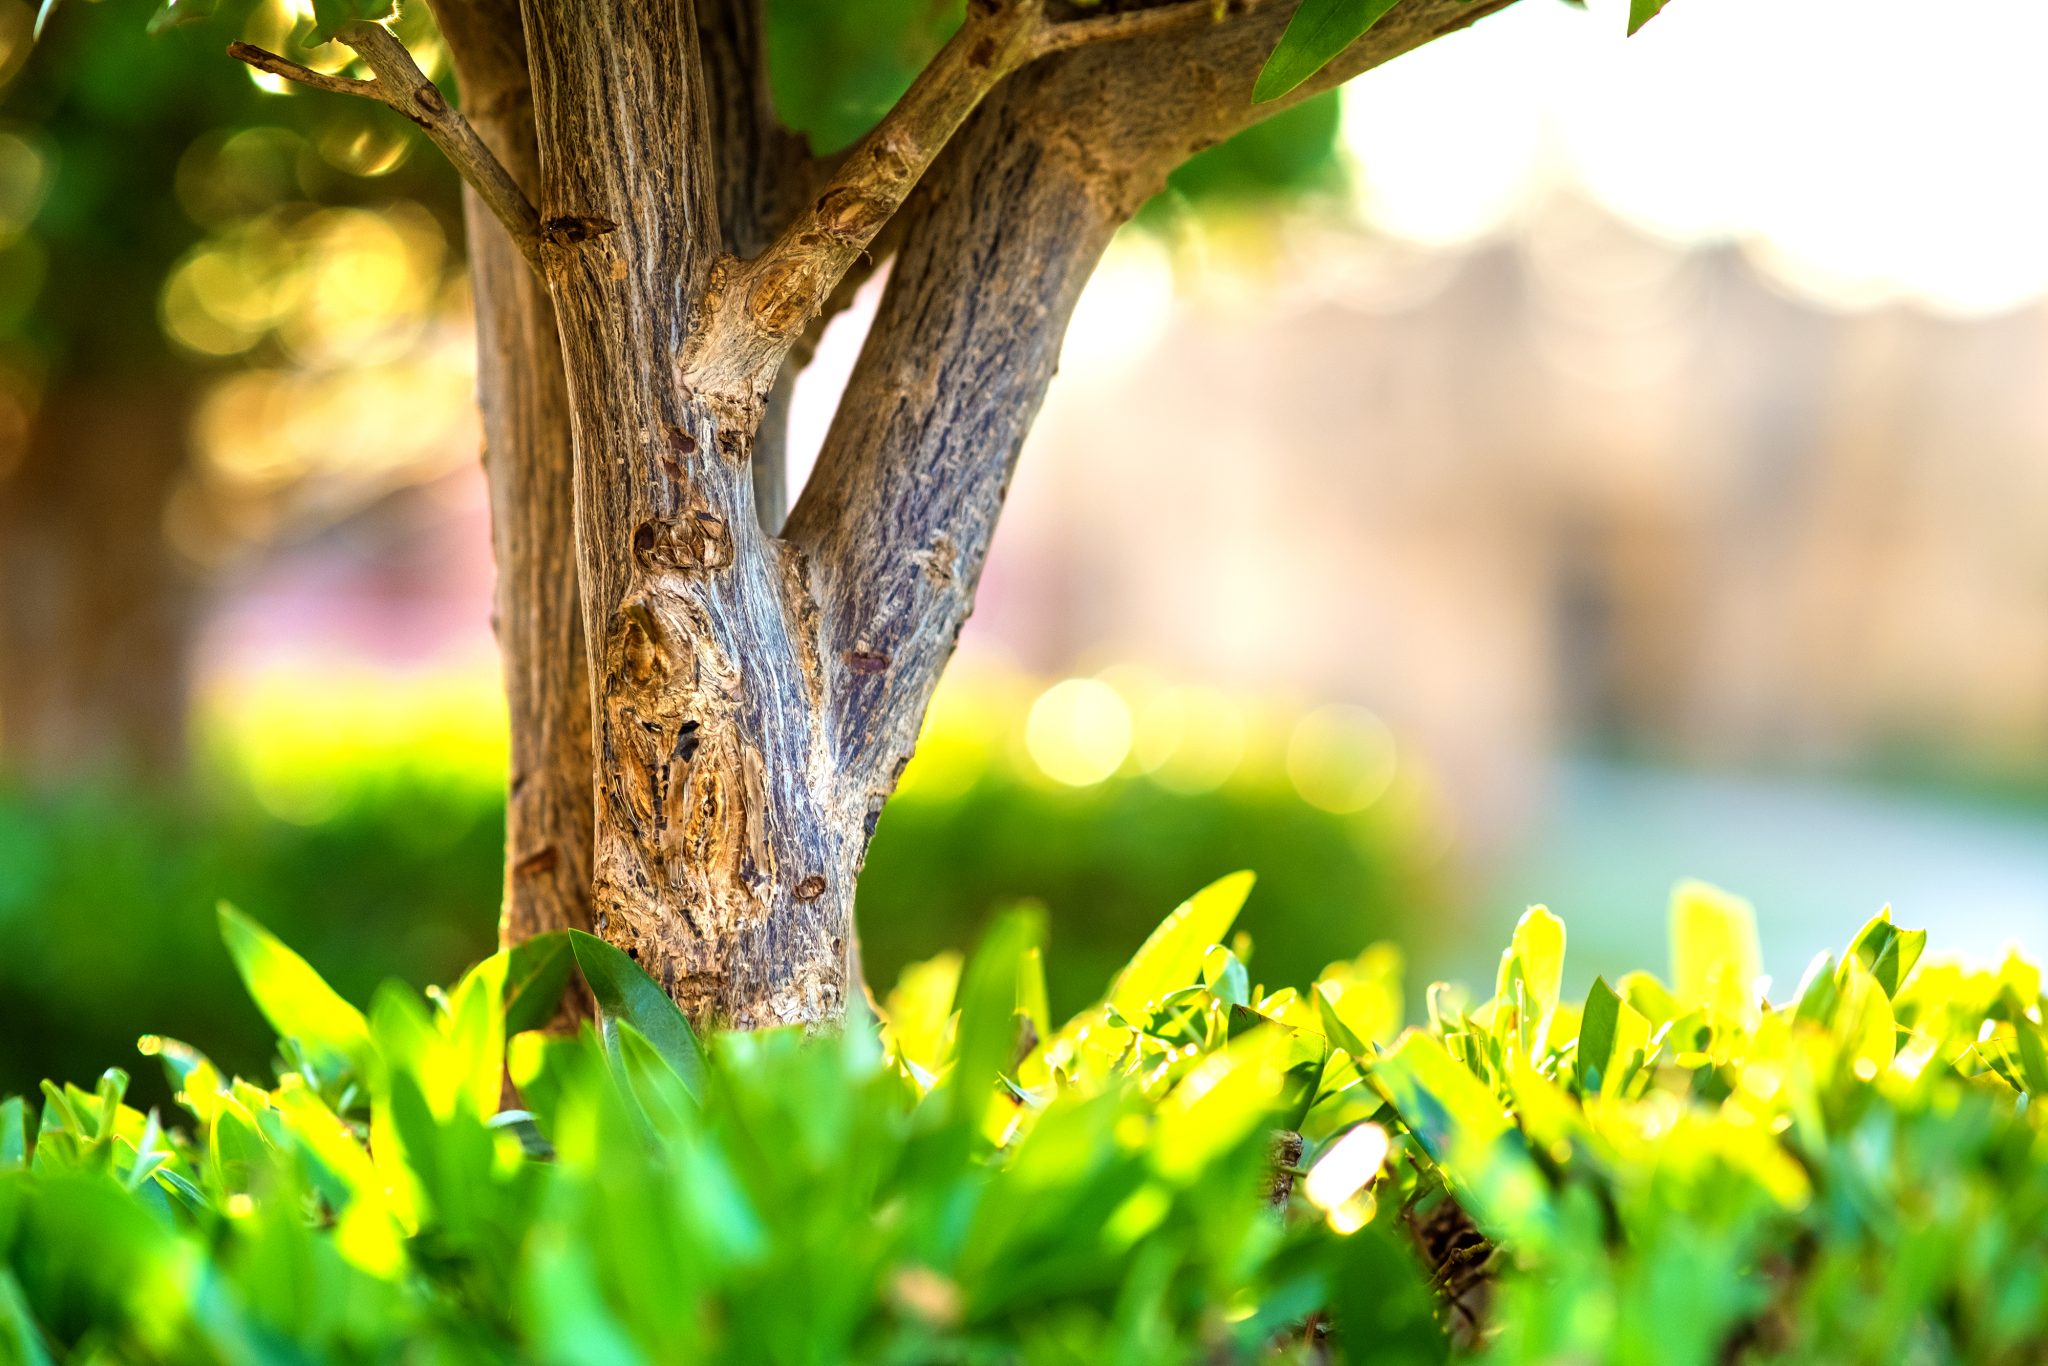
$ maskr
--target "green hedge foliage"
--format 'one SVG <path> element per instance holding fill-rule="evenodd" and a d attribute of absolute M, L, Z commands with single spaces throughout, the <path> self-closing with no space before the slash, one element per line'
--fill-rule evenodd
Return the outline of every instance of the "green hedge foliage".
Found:
<path fill-rule="evenodd" d="M 1331 966 L 1306 990 L 1262 988 L 1226 943 L 1251 879 L 1236 874 L 1177 908 L 1091 1005 L 1063 1022 L 1048 1014 L 1037 916 L 1003 916 L 971 958 L 920 963 L 843 1032 L 697 1035 L 634 963 L 590 936 L 550 936 L 489 958 L 443 992 L 386 984 L 361 1011 L 255 923 L 223 910 L 222 931 L 249 991 L 280 1037 L 273 1084 L 231 1079 L 185 1043 L 145 1038 L 179 1096 L 174 1117 L 125 1105 L 126 1075 L 0 1104 L 0 1359 L 20 1361 L 1101 1362 L 1256 1361 L 2033 1362 L 2048 1354 L 2048 1164 L 2031 1098 L 2048 1087 L 2039 971 L 2014 957 L 1993 971 L 1921 961 L 1926 936 L 1877 917 L 1778 1004 L 1764 999 L 1749 907 L 1698 884 L 1674 894 L 1670 978 L 1639 973 L 1560 1001 L 1565 927 L 1540 907 L 1523 918 L 1483 1003 L 1432 986 L 1426 1020 L 1402 1029 L 1399 956 L 1382 946 Z M 574 970 L 588 983 L 601 1023 L 570 1037 L 542 1032 Z"/>

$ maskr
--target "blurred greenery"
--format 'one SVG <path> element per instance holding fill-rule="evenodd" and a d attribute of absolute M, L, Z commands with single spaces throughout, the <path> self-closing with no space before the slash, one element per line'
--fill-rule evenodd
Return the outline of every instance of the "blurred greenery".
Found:
<path fill-rule="evenodd" d="M 502 876 L 502 718 L 490 705 L 488 676 L 395 688 L 355 678 L 327 696 L 308 677 L 286 673 L 217 703 L 207 727 L 216 777 L 203 794 L 168 799 L 100 789 L 0 793 L 0 1090 L 27 1088 L 44 1075 L 83 1080 L 149 1030 L 207 1039 L 225 1066 L 249 1072 L 269 1047 L 261 1023 L 240 997 L 211 929 L 221 899 L 263 918 L 322 964 L 343 993 L 360 999 L 387 976 L 419 984 L 448 978 L 492 947 Z M 1073 742 L 1042 691 L 1015 677 L 964 673 L 942 692 L 918 756 L 880 824 L 859 892 L 865 968 L 874 983 L 889 982 L 904 965 L 972 937 L 999 908 L 1027 898 L 1048 907 L 1056 956 L 1048 990 L 1057 1010 L 1078 1009 L 1179 890 L 1240 866 L 1271 868 L 1246 921 L 1263 963 L 1304 978 L 1348 944 L 1386 935 L 1426 944 L 1442 932 L 1445 901 L 1417 800 L 1398 782 L 1360 811 L 1337 815 L 1300 797 L 1273 749 L 1310 717 L 1206 697 L 1203 734 L 1213 740 L 1226 717 L 1247 730 L 1222 772 L 1184 744 L 1152 756 L 1166 767 L 1148 775 L 1135 754 L 1110 754 L 1110 775 L 1078 787 L 1048 779 L 1028 749 Z M 1181 694 L 1126 678 L 1111 699 L 1127 695 L 1139 723 L 1125 743 L 1140 749 Z M 143 1095 L 164 1100 L 153 1077 L 141 1078 Z M 308 705 L 323 717 L 312 732 L 301 724 Z"/>

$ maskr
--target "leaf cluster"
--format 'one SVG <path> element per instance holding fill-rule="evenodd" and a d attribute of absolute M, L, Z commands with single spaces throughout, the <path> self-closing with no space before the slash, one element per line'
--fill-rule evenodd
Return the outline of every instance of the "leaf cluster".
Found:
<path fill-rule="evenodd" d="M 221 930 L 251 995 L 280 1036 L 273 1084 L 229 1078 L 187 1044 L 149 1038 L 184 1111 L 173 1120 L 125 1104 L 125 1074 L 0 1105 L 0 1360 L 1113 1361 L 2035 1361 L 2048 1346 L 2048 1164 L 2031 1098 L 2048 1084 L 2039 971 L 2014 956 L 1993 971 L 1922 960 L 1927 937 L 1878 916 L 1779 1004 L 1765 998 L 1750 908 L 1697 883 L 1674 894 L 1670 979 L 1639 972 L 1564 1001 L 1564 924 L 1537 907 L 1518 926 L 1485 1002 L 1433 985 L 1425 1021 L 1403 1030 L 1400 956 L 1382 945 L 1326 969 L 1306 991 L 1258 985 L 1234 922 L 1252 886 L 1240 873 L 1176 908 L 1091 1006 L 1061 1022 L 1048 1014 L 1039 917 L 1006 914 L 974 953 L 913 965 L 878 1008 L 834 1035 L 697 1033 L 633 961 L 587 934 L 548 935 L 490 957 L 443 992 L 386 984 L 361 1011 L 255 923 L 224 909 Z M 575 1035 L 547 1031 L 575 971 L 600 1016 Z"/>

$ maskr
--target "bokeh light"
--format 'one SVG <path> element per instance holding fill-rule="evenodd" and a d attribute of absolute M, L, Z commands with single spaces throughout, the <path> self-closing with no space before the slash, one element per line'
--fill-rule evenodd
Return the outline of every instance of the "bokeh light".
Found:
<path fill-rule="evenodd" d="M 1396 772 L 1396 746 L 1392 733 L 1378 716 L 1358 706 L 1330 705 L 1311 712 L 1297 721 L 1286 748 L 1287 777 L 1304 801 L 1334 814 L 1348 814 L 1364 810 L 1387 792 Z"/>
<path fill-rule="evenodd" d="M 1032 760 L 1047 777 L 1070 786 L 1088 786 L 1101 782 L 1116 772 L 1131 752 L 1132 722 L 1129 708 L 1114 688 L 1097 678 L 1071 678 L 1049 687 L 1031 706 L 1025 728 L 1025 743 Z"/>

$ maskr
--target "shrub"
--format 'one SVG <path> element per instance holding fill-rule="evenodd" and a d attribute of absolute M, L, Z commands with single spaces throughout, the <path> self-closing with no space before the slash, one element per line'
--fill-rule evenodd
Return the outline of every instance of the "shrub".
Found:
<path fill-rule="evenodd" d="M 702 1042 L 637 966 L 589 936 L 549 937 L 491 957 L 443 993 L 386 984 L 361 1013 L 251 921 L 223 912 L 223 931 L 252 996 L 281 1036 L 275 1085 L 229 1080 L 186 1044 L 146 1038 L 179 1092 L 183 1128 L 125 1105 L 123 1073 L 0 1108 L 0 1357 L 154 1361 L 341 1360 L 1164 1362 L 1190 1360 L 2037 1361 L 2048 1348 L 2048 1164 L 2030 1098 L 2048 1086 L 2038 972 L 2014 958 L 1994 972 L 1919 961 L 1926 937 L 1879 916 L 1778 1006 L 1759 998 L 1755 931 L 1746 904 L 1696 885 L 1674 895 L 1672 980 L 1636 974 L 1561 1002 L 1564 926 L 1539 907 L 1522 920 L 1483 1005 L 1431 987 L 1427 1023 L 1400 1031 L 1399 959 L 1381 947 L 1329 968 L 1307 992 L 1263 990 L 1223 942 L 1250 885 L 1242 874 L 1203 890 L 1166 920 L 1095 1003 L 1055 1029 L 1047 1014 L 1035 916 L 1002 917 L 967 964 L 946 957 L 907 970 L 881 1011 L 833 1036 L 720 1034 Z M 601 1028 L 566 1037 L 543 1033 L 574 962 L 600 1005 Z"/>

